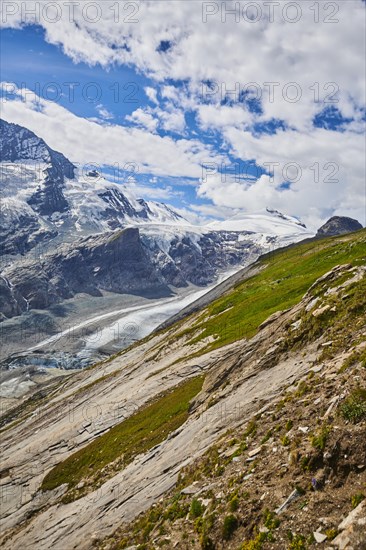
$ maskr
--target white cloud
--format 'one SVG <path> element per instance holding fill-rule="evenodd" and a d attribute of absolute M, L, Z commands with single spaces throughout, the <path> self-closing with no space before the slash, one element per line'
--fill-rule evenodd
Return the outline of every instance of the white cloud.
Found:
<path fill-rule="evenodd" d="M 157 97 L 157 90 L 151 87 L 145 87 L 144 89 L 146 94 L 150 101 L 156 104 L 158 104 L 159 103 Z"/>
<path fill-rule="evenodd" d="M 165 105 L 165 110 L 160 107 L 151 108 L 147 107 L 143 109 L 139 108 L 130 115 L 126 116 L 126 120 L 135 124 L 140 127 L 145 128 L 151 132 L 155 132 L 159 128 L 164 130 L 167 132 L 171 132 L 183 135 L 186 126 L 184 113 L 179 109 L 174 108 L 171 104 L 169 105 Z"/>
<path fill-rule="evenodd" d="M 151 110 L 139 108 L 130 115 L 126 115 L 126 120 L 135 124 L 150 131 L 151 132 L 155 132 L 157 128 L 158 124 L 158 119 L 153 117 L 150 111 Z"/>
<path fill-rule="evenodd" d="M 95 163 L 102 165 L 117 164 L 121 167 L 130 162 L 137 165 L 139 173 L 182 178 L 201 178 L 201 164 L 209 159 L 215 162 L 220 162 L 221 156 L 216 154 L 207 146 L 196 140 L 179 139 L 175 140 L 168 136 L 161 137 L 144 129 L 125 127 L 109 123 L 108 125 L 78 117 L 60 105 L 40 98 L 30 91 L 23 89 L 19 91 L 20 99 L 12 100 L 1 100 L 1 115 L 10 122 L 24 125 L 41 137 L 53 148 L 62 152 L 71 160 L 82 164 Z"/>
<path fill-rule="evenodd" d="M 107 108 L 101 104 L 100 104 L 98 105 L 97 105 L 96 109 L 99 115 L 102 119 L 107 121 L 113 119 L 114 117 L 114 115 L 110 112 L 109 112 Z"/>
<path fill-rule="evenodd" d="M 267 205 L 298 216 L 311 226 L 324 220 L 334 213 L 341 214 L 346 211 L 365 224 L 365 211 L 366 195 L 364 165 L 364 138 L 361 134 L 348 131 L 342 133 L 316 129 L 307 134 L 295 131 L 280 131 L 276 134 L 254 137 L 250 133 L 231 128 L 225 131 L 226 140 L 230 144 L 233 154 L 244 159 L 256 158 L 257 164 L 267 170 L 273 167 L 273 178 L 263 174 L 255 183 L 244 181 L 236 181 L 233 177 L 216 174 L 208 175 L 199 188 L 200 196 L 211 199 L 217 206 L 237 207 L 252 211 L 257 210 Z M 290 189 L 281 189 L 279 185 L 286 180 L 292 180 Z"/>
<path fill-rule="evenodd" d="M 284 9 L 284 5 L 274 5 L 274 22 L 270 21 L 268 3 L 257 2 L 262 15 L 257 22 L 249 22 L 246 16 L 245 3 L 231 1 L 212 3 L 218 9 L 215 15 L 208 16 L 204 22 L 203 12 L 207 3 L 197 2 L 182 2 L 176 3 L 154 0 L 136 4 L 136 13 L 129 16 L 121 3 L 117 14 L 117 3 L 112 0 L 98 1 L 102 16 L 98 21 L 94 9 L 86 8 L 84 3 L 74 3 L 72 18 L 67 3 L 59 2 L 61 19 L 55 23 L 52 19 L 52 12 L 46 8 L 48 1 L 37 2 L 40 7 L 40 23 L 45 27 L 47 40 L 54 44 L 61 44 L 66 54 L 74 60 L 94 64 L 99 63 L 106 66 L 113 63 L 132 64 L 161 83 L 167 78 L 184 80 L 197 85 L 203 80 L 210 79 L 233 89 L 237 83 L 243 86 L 251 82 L 257 82 L 264 93 L 264 117 L 284 118 L 292 127 L 306 129 L 319 106 L 314 101 L 314 84 L 319 82 L 319 96 L 322 101 L 332 88 L 323 89 L 331 81 L 339 88 L 339 106 L 342 111 L 351 113 L 364 101 L 363 38 L 365 30 L 364 3 L 360 0 L 325 4 L 321 2 L 312 7 L 310 2 L 297 3 L 301 12 L 301 19 L 296 23 L 285 21 L 294 17 L 293 9 Z M 25 21 L 25 7 L 34 8 L 35 3 L 30 1 L 14 4 L 17 12 L 12 16 L 8 14 L 3 16 L 8 26 L 18 26 Z M 295 104 L 285 100 L 283 95 L 292 90 L 285 87 L 295 81 L 301 88 L 301 99 Z M 275 83 L 275 101 L 269 102 L 267 82 Z M 158 51 L 162 41 L 170 42 L 173 46 L 165 52 Z M 239 5 L 237 23 L 234 16 L 225 13 Z M 319 22 L 314 21 L 316 5 L 319 9 Z M 348 55 L 342 55 L 342 47 Z"/>
<path fill-rule="evenodd" d="M 98 158 L 114 162 L 122 160 L 138 162 L 148 173 L 200 178 L 200 162 L 219 161 L 210 149 L 198 140 L 163 138 L 154 133 L 160 128 L 183 135 L 186 131 L 185 112 L 195 111 L 200 130 L 218 132 L 224 145 L 242 160 L 255 159 L 261 165 L 271 161 L 280 163 L 282 168 L 289 162 L 297 162 L 302 168 L 302 177 L 287 190 L 278 189 L 283 178 L 277 172 L 273 183 L 265 175 L 254 184 L 227 179 L 226 184 L 216 175 L 201 183 L 200 195 L 212 200 L 217 208 L 241 207 L 250 210 L 268 205 L 308 219 L 311 225 L 333 213 L 351 213 L 365 223 L 364 141 L 360 133 L 365 130 L 361 115 L 365 94 L 364 61 L 365 5 L 363 1 L 273 3 L 274 21 L 269 20 L 269 2 L 256 1 L 262 16 L 258 22 L 250 22 L 244 15 L 246 2 L 210 2 L 216 12 L 205 19 L 202 12 L 209 4 L 202 2 L 168 2 L 155 0 L 138 3 L 138 11 L 129 17 L 122 4 L 111 0 L 99 1 L 103 16 L 98 22 L 91 22 L 92 10 L 85 12 L 85 3 L 75 3 L 73 19 L 64 3 L 60 2 L 62 19 L 56 24 L 41 18 L 48 42 L 59 45 L 75 62 L 83 61 L 91 65 L 129 64 L 155 80 L 157 86 L 144 89 L 154 108 L 141 106 L 128 118 L 138 127 L 131 129 L 110 125 L 106 129 L 92 121 L 84 121 L 58 106 L 45 102 L 38 106 L 28 98 L 26 103 L 5 103 L 4 117 L 28 126 L 72 158 Z M 351 123 L 338 132 L 314 128 L 313 117 L 329 105 L 334 105 Z M 238 88 L 244 91 L 254 82 L 261 98 L 262 112 L 251 112 L 236 101 L 232 91 Z M 253 133 L 254 124 L 280 118 L 289 129 L 258 138 Z M 317 161 L 322 169 L 329 161 L 339 165 L 338 183 L 326 183 L 325 178 L 330 170 L 322 170 L 318 184 L 310 168 Z M 8 15 L 8 26 L 18 27 L 22 24 L 22 5 L 34 6 L 34 1 L 15 4 L 18 10 L 13 16 Z M 294 7 L 286 9 L 291 3 L 301 9 L 301 18 L 296 24 L 285 20 L 294 16 Z M 210 81 L 214 88 L 203 96 L 202 81 Z M 235 102 L 224 105 L 219 104 L 225 93 Z M 158 50 L 162 41 L 172 44 L 165 53 Z M 237 5 L 241 8 L 237 19 L 228 11 Z M 185 81 L 178 87 L 170 82 Z"/>
<path fill-rule="evenodd" d="M 231 107 L 219 105 L 198 105 L 197 110 L 199 123 L 202 129 L 207 130 L 214 128 L 218 130 L 221 130 L 228 127 L 248 128 L 253 122 L 254 118 L 252 114 L 242 105 L 235 105 Z"/>

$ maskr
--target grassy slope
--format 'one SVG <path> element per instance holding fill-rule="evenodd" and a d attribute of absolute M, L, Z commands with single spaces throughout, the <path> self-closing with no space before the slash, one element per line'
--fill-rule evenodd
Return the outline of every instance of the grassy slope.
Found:
<path fill-rule="evenodd" d="M 352 234 L 298 245 L 284 250 L 280 250 L 264 257 L 258 263 L 264 267 L 260 273 L 239 284 L 230 292 L 219 298 L 206 308 L 196 321 L 184 334 L 192 334 L 191 344 L 208 337 L 215 337 L 214 341 L 206 347 L 204 352 L 221 347 L 244 337 L 249 338 L 255 334 L 260 324 L 272 313 L 289 308 L 298 302 L 315 280 L 337 265 L 349 263 L 353 265 L 360 265 L 366 261 L 366 230 Z"/>
<path fill-rule="evenodd" d="M 104 467 L 121 458 L 122 462 L 119 467 L 126 466 L 135 456 L 148 450 L 164 440 L 168 434 L 174 431 L 185 422 L 188 416 L 189 401 L 202 389 L 203 377 L 196 377 L 190 379 L 171 390 L 161 395 L 152 402 L 139 410 L 134 414 L 57 465 L 47 474 L 40 489 L 45 490 L 53 489 L 65 483 L 69 483 L 69 488 L 75 487 L 82 479 L 89 478 L 96 474 Z"/>

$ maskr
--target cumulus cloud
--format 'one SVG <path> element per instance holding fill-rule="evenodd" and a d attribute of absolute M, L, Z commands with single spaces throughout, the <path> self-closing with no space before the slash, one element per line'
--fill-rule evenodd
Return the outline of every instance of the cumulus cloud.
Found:
<path fill-rule="evenodd" d="M 131 122 L 150 131 L 151 132 L 155 132 L 157 128 L 159 121 L 151 114 L 150 110 L 146 109 L 138 108 L 130 115 L 126 115 L 126 120 Z"/>
<path fill-rule="evenodd" d="M 199 192 L 201 196 L 211 199 L 215 204 L 233 208 L 238 207 L 253 211 L 268 205 L 300 217 L 310 225 L 318 223 L 333 214 L 341 214 L 347 212 L 365 223 L 365 175 L 364 171 L 365 151 L 364 135 L 350 131 L 341 133 L 318 128 L 307 134 L 296 131 L 280 131 L 275 134 L 255 137 L 249 132 L 243 132 L 233 127 L 225 131 L 225 136 L 235 156 L 241 158 L 256 158 L 257 164 L 270 175 L 262 174 L 255 182 L 231 177 L 214 170 L 208 171 L 206 177 L 202 182 Z M 288 182 L 289 186 L 282 187 L 283 182 Z"/>
<path fill-rule="evenodd" d="M 122 168 L 125 164 L 134 163 L 139 173 L 184 178 L 194 178 L 198 181 L 202 173 L 201 164 L 209 159 L 217 163 L 223 158 L 198 140 L 179 139 L 175 140 L 168 136 L 161 137 L 141 128 L 134 128 L 110 124 L 106 125 L 77 116 L 58 104 L 41 98 L 29 90 L 22 89 L 18 91 L 20 97 L 14 100 L 3 99 L 1 105 L 1 114 L 6 120 L 26 126 L 44 139 L 53 148 L 61 151 L 71 160 L 82 164 L 95 163 L 102 165 L 117 165 Z"/>
<path fill-rule="evenodd" d="M 183 111 L 175 108 L 171 105 L 165 105 L 165 109 L 158 107 L 153 108 L 149 107 L 136 109 L 132 114 L 126 116 L 126 120 L 155 133 L 158 128 L 165 131 L 183 135 L 186 125 Z"/>
<path fill-rule="evenodd" d="M 93 156 L 115 162 L 122 158 L 139 162 L 147 173 L 200 178 L 200 163 L 226 161 L 221 149 L 242 160 L 254 160 L 265 168 L 271 161 L 279 164 L 272 177 L 263 173 L 255 183 L 215 174 L 200 184 L 199 195 L 212 201 L 217 210 L 240 207 L 250 210 L 268 205 L 308 219 L 314 225 L 332 213 L 350 213 L 365 223 L 365 200 L 363 120 L 365 91 L 364 67 L 365 3 L 361 0 L 350 0 L 346 2 L 236 2 L 168 2 L 157 0 L 131 3 L 130 9 L 112 0 L 89 3 L 99 5 L 100 11 L 76 2 L 72 8 L 60 1 L 59 20 L 55 24 L 55 14 L 42 9 L 49 2 L 42 0 L 36 19 L 45 29 L 47 41 L 60 46 L 73 61 L 108 67 L 115 64 L 128 65 L 155 81 L 155 87 L 147 86 L 145 92 L 153 107 L 142 105 L 127 119 L 136 126 L 130 129 L 109 124 L 108 130 L 94 122 L 79 119 L 60 107 L 44 101 L 38 110 L 29 98 L 26 102 L 7 102 L 3 111 L 5 117 L 39 131 L 50 143 L 72 157 L 76 154 L 81 158 Z M 336 108 L 339 116 L 348 120 L 337 130 L 316 128 L 313 118 L 330 106 Z M 24 1 L 2 15 L 4 26 L 18 27 L 33 21 L 23 15 L 25 7 L 34 7 L 35 2 Z M 195 116 L 199 139 L 190 140 L 169 136 L 161 137 L 156 133 L 161 130 L 187 137 L 187 112 Z M 287 163 L 298 163 L 302 175 L 287 188 L 281 185 L 292 172 L 282 173 Z M 221 141 L 215 154 L 205 143 L 204 132 L 215 133 Z M 257 128 L 281 120 L 281 129 L 262 134 Z M 332 178 L 332 165 L 337 165 L 337 175 Z M 319 163 L 319 175 L 315 174 L 315 164 Z"/>

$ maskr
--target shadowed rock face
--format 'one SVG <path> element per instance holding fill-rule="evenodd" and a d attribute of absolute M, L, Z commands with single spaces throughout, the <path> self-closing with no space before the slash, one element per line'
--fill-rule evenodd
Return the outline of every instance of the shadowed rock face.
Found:
<path fill-rule="evenodd" d="M 316 236 L 319 237 L 332 236 L 344 234 L 352 232 L 357 231 L 363 228 L 361 224 L 356 220 L 348 217 L 340 216 L 334 216 L 327 221 L 324 225 L 319 228 Z"/>
<path fill-rule="evenodd" d="M 45 227 L 41 225 L 37 216 L 27 212 L 20 212 L 17 216 L 10 220 L 6 212 L 1 212 L 0 208 L 2 223 L 0 230 L 0 256 L 8 254 L 10 255 L 25 254 L 40 243 L 46 242 L 52 238 L 57 236 L 57 230 Z"/>
<path fill-rule="evenodd" d="M 138 228 L 129 228 L 117 233 L 90 237 L 81 240 L 75 245 L 63 245 L 55 252 L 48 253 L 39 261 L 26 261 L 7 270 L 2 291 L 4 305 L 10 292 L 12 300 L 18 306 L 2 312 L 6 315 L 11 316 L 29 308 L 34 309 L 44 309 L 64 299 L 71 298 L 79 293 L 86 293 L 95 296 L 101 296 L 101 290 L 122 293 L 140 293 L 149 292 L 170 293 L 162 277 L 149 258 L 141 242 Z M 12 283 L 6 284 L 7 279 Z"/>

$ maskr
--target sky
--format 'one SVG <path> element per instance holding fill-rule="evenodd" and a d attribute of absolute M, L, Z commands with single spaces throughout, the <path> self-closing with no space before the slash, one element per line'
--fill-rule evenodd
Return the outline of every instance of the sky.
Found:
<path fill-rule="evenodd" d="M 115 182 L 128 183 L 137 196 L 167 202 L 194 223 L 202 223 L 213 218 L 228 218 L 240 212 L 255 212 L 269 207 L 300 218 L 310 228 L 316 228 L 332 215 L 349 215 L 366 224 L 365 151 L 365 6 L 364 0 L 289 2 L 285 1 L 224 2 L 192 0 L 112 1 L 4 1 L 1 6 L 1 115 L 4 119 L 27 127 L 83 169 L 96 166 Z"/>

